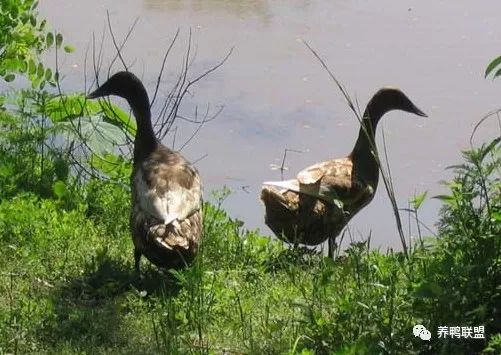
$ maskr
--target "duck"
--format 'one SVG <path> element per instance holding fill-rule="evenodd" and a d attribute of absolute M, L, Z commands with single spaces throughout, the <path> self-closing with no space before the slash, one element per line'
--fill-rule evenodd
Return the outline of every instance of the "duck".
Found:
<path fill-rule="evenodd" d="M 379 175 L 379 169 L 376 157 L 375 132 L 380 119 L 388 112 L 394 110 L 401 110 L 423 117 L 427 117 L 399 88 L 383 87 L 374 94 L 367 105 L 362 117 L 358 137 L 350 154 L 345 157 L 321 162 L 308 167 L 299 172 L 294 180 L 264 182 L 261 192 L 261 199 L 265 207 L 265 223 L 279 239 L 293 244 L 318 245 L 329 239 L 329 256 L 333 256 L 331 249 L 335 244 L 335 239 L 353 217 L 372 201 L 377 190 Z"/>
<path fill-rule="evenodd" d="M 137 123 L 137 130 L 134 141 L 131 178 L 130 176 L 131 197 L 130 227 L 134 249 L 134 268 L 140 275 L 140 260 L 143 255 L 152 263 L 161 268 L 180 268 L 189 264 L 195 256 L 203 233 L 202 192 L 202 185 L 200 176 L 196 168 L 179 153 L 166 147 L 156 138 L 151 120 L 150 100 L 143 84 L 132 72 L 122 71 L 116 73 L 94 91 L 87 96 L 88 100 L 113 95 L 123 98 L 128 102 Z"/>

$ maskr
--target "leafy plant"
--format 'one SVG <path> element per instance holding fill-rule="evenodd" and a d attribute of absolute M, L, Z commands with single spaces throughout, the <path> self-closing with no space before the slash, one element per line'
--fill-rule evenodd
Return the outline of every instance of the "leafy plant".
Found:
<path fill-rule="evenodd" d="M 432 328 L 436 329 L 440 326 L 454 325 L 471 326 L 485 326 L 486 334 L 494 335 L 501 332 L 500 319 L 501 290 L 499 282 L 501 275 L 501 184 L 499 173 L 501 164 L 500 145 L 501 139 L 497 138 L 478 148 L 463 152 L 465 163 L 451 167 L 455 172 L 455 178 L 446 184 L 450 190 L 449 194 L 436 197 L 444 202 L 439 229 L 439 239 L 425 262 L 421 278 L 415 291 L 416 300 L 415 306 L 424 319 L 428 318 Z M 478 352 L 486 345 L 486 341 L 478 341 L 451 339 L 434 339 L 429 348 L 438 349 L 444 353 L 465 351 L 470 352 Z"/>
<path fill-rule="evenodd" d="M 39 55 L 46 50 L 55 47 L 60 48 L 63 43 L 63 36 L 59 33 L 53 33 L 47 29 L 47 21 L 38 19 L 38 14 L 36 10 L 39 1 L 29 0 L 2 0 L 0 3 L 0 27 L 2 30 L 0 33 L 0 74 L 6 82 L 10 82 L 14 80 L 16 74 L 21 74 L 27 77 L 31 81 L 34 88 L 42 88 L 48 83 L 54 85 L 57 78 L 52 69 L 45 67 L 39 59 Z M 72 46 L 64 46 L 64 49 L 67 53 L 73 51 Z"/>

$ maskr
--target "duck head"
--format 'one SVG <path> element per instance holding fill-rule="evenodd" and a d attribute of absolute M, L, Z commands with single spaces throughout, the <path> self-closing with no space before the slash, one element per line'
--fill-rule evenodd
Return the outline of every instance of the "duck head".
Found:
<path fill-rule="evenodd" d="M 92 99 L 112 95 L 118 96 L 127 100 L 133 111 L 138 127 L 135 139 L 134 158 L 135 159 L 145 156 L 156 148 L 157 144 L 151 121 L 151 115 L 149 99 L 147 92 L 143 84 L 133 73 L 122 71 L 113 75 L 104 83 L 94 91 L 87 95 L 87 99 Z"/>
<path fill-rule="evenodd" d="M 125 71 L 121 71 L 112 76 L 103 84 L 94 91 L 87 95 L 87 99 L 92 99 L 112 95 L 118 96 L 126 99 L 134 110 L 134 107 L 143 106 L 146 104 L 149 106 L 149 99 L 146 90 L 141 82 L 133 73 Z"/>
<path fill-rule="evenodd" d="M 400 89 L 391 87 L 384 87 L 376 92 L 368 104 L 364 114 L 364 118 L 370 118 L 373 122 L 373 128 L 378 120 L 386 113 L 393 110 L 400 110 L 415 114 L 424 117 L 428 116 L 416 106 Z"/>
<path fill-rule="evenodd" d="M 373 172 L 374 176 L 366 179 L 373 181 L 375 187 L 377 184 L 378 172 L 377 163 L 372 152 L 375 148 L 374 141 L 375 133 L 378 123 L 383 115 L 390 111 L 397 110 L 405 111 L 423 117 L 428 116 L 422 111 L 399 89 L 391 87 L 384 87 L 376 92 L 369 102 L 365 110 L 359 131 L 359 135 L 354 148 L 350 155 L 355 161 L 362 162 L 361 165 L 367 167 L 367 170 Z"/>

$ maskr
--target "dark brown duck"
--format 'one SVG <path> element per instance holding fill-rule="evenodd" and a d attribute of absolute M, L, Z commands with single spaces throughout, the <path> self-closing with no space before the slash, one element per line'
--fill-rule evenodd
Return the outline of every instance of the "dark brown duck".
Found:
<path fill-rule="evenodd" d="M 153 129 L 151 119 L 150 104 L 147 92 L 140 80 L 131 72 L 118 72 L 87 97 L 91 99 L 111 95 L 115 95 L 126 99 L 131 107 L 137 122 L 137 131 L 134 143 L 133 164 L 131 179 L 132 203 L 130 223 L 134 248 L 135 268 L 139 273 L 139 262 L 142 255 L 159 267 L 171 268 L 184 266 L 194 257 L 202 234 L 202 188 L 199 173 L 184 157 L 161 144 L 156 138 Z"/>
<path fill-rule="evenodd" d="M 323 242 L 328 238 L 334 239 L 347 224 L 349 220 L 372 200 L 377 188 L 379 176 L 378 164 L 373 152 L 375 131 L 379 121 L 384 114 L 392 110 L 402 110 L 421 116 L 426 116 L 422 111 L 418 109 L 404 93 L 398 89 L 392 88 L 382 88 L 374 95 L 368 104 L 364 113 L 358 138 L 352 151 L 347 157 L 318 163 L 299 172 L 296 178 L 288 181 L 265 182 L 261 194 L 261 198 L 265 206 L 265 222 L 280 239 L 293 243 L 298 243 L 310 245 L 317 245 Z"/>

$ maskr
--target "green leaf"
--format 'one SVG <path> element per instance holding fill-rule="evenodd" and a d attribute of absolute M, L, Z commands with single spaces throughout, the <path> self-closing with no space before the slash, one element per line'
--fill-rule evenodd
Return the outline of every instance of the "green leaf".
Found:
<path fill-rule="evenodd" d="M 498 57 L 494 59 L 494 60 L 490 62 L 486 69 L 485 73 L 485 77 L 486 77 L 497 67 L 501 64 L 501 56 Z"/>
<path fill-rule="evenodd" d="M 130 162 L 125 161 L 123 157 L 113 154 L 106 154 L 102 157 L 96 154 L 91 154 L 89 161 L 90 165 L 95 169 L 108 176 L 113 177 L 130 176 Z"/>
<path fill-rule="evenodd" d="M 114 125 L 104 121 L 100 116 L 93 116 L 91 117 L 78 117 L 71 120 L 71 122 L 61 122 L 58 124 L 59 128 L 65 128 L 66 132 L 79 141 L 83 140 L 93 153 L 103 156 L 109 153 L 113 153 L 117 145 L 122 145 L 126 143 L 127 139 L 125 134 L 121 129 Z"/>
<path fill-rule="evenodd" d="M 15 79 L 15 75 L 13 74 L 8 74 L 4 76 L 4 80 L 7 82 L 11 82 Z"/>
<path fill-rule="evenodd" d="M 28 71 L 28 66 L 27 62 L 23 60 L 19 60 L 19 71 L 22 73 L 26 73 L 27 69 Z"/>
<path fill-rule="evenodd" d="M 75 51 L 75 47 L 70 45 L 65 45 L 64 47 L 64 51 L 67 53 L 71 53 Z"/>
<path fill-rule="evenodd" d="M 38 78 L 42 78 L 43 77 L 45 72 L 44 67 L 42 63 L 39 63 L 37 68 L 37 72 L 36 74 Z"/>
<path fill-rule="evenodd" d="M 69 174 L 70 171 L 69 166 L 66 160 L 60 157 L 54 161 L 54 165 L 55 173 L 57 177 L 58 180 L 64 181 L 68 178 Z"/>
<path fill-rule="evenodd" d="M 19 14 L 19 8 L 16 6 L 12 6 L 14 7 L 10 7 L 10 14 L 13 19 L 17 19 Z"/>
<path fill-rule="evenodd" d="M 443 290 L 441 286 L 434 282 L 428 282 L 420 285 L 415 291 L 413 295 L 417 298 L 435 298 L 443 294 Z"/>
<path fill-rule="evenodd" d="M 51 47 L 53 45 L 54 41 L 54 36 L 52 32 L 48 32 L 50 33 L 47 33 L 46 37 L 46 41 L 47 47 Z"/>
<path fill-rule="evenodd" d="M 117 106 L 113 105 L 103 104 L 102 107 L 104 113 L 109 121 L 113 124 L 123 129 L 133 136 L 135 136 L 137 130 L 137 126 L 135 120 L 127 113 Z"/>
<path fill-rule="evenodd" d="M 427 195 L 427 191 L 424 192 L 414 197 L 410 202 L 413 206 L 415 210 L 418 210 L 425 199 Z"/>
<path fill-rule="evenodd" d="M 37 68 L 36 62 L 32 59 L 30 59 L 28 63 L 28 70 L 30 75 L 36 74 Z"/>
<path fill-rule="evenodd" d="M 51 80 L 52 76 L 52 70 L 50 68 L 46 68 L 45 73 L 45 78 L 47 81 Z"/>
<path fill-rule="evenodd" d="M 100 111 L 100 105 L 96 102 L 86 102 L 85 98 L 79 94 L 73 95 L 60 96 L 50 99 L 46 104 L 44 113 L 50 118 L 53 123 L 63 121 L 67 121 L 81 115 L 92 116 L 98 114 Z"/>
<path fill-rule="evenodd" d="M 68 194 L 68 190 L 66 185 L 63 181 L 57 180 L 53 185 L 53 191 L 56 196 L 60 199 L 64 197 Z"/>
<path fill-rule="evenodd" d="M 56 46 L 59 48 L 61 45 L 63 41 L 63 37 L 59 32 L 56 36 Z"/>
<path fill-rule="evenodd" d="M 366 309 L 370 309 L 370 307 L 366 304 L 359 301 L 356 302 L 356 303 Z"/>
<path fill-rule="evenodd" d="M 437 195 L 432 197 L 435 199 L 437 199 L 441 201 L 446 204 L 454 206 L 457 204 L 456 201 L 456 200 L 453 196 L 449 195 Z"/>
<path fill-rule="evenodd" d="M 495 149 L 497 148 L 501 141 L 501 137 L 498 137 L 493 140 L 486 146 L 482 146 L 483 150 L 481 153 L 481 161 L 483 161 L 487 155 Z"/>

